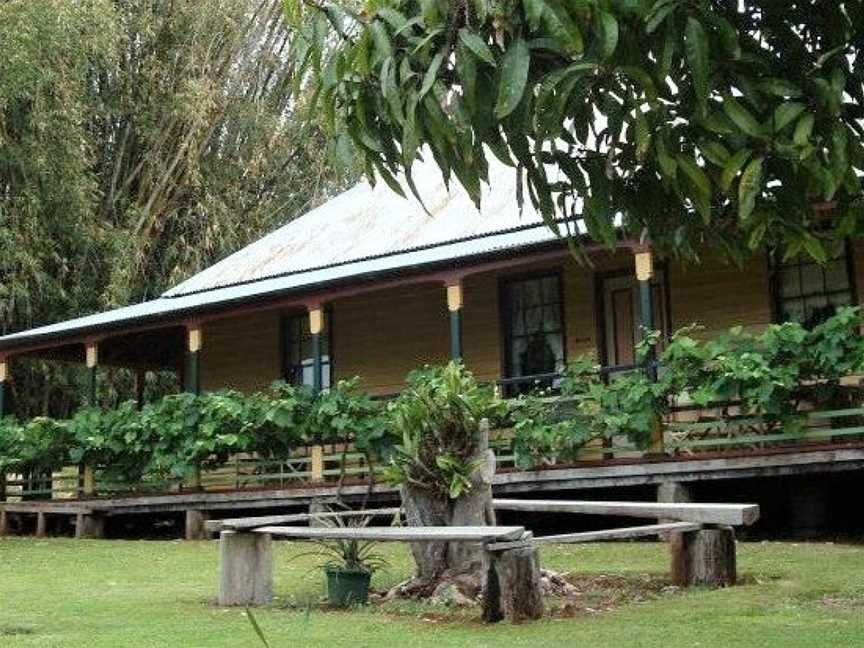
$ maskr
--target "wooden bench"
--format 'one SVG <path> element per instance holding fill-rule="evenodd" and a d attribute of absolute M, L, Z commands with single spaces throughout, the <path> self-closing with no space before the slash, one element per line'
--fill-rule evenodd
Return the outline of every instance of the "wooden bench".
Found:
<path fill-rule="evenodd" d="M 525 544 L 530 537 L 522 526 L 456 527 L 452 526 L 430 527 L 340 527 L 263 526 L 241 530 L 224 529 L 220 533 L 220 576 L 218 602 L 223 606 L 269 604 L 272 600 L 273 590 L 272 537 L 276 536 L 305 541 L 332 540 L 364 540 L 380 542 L 470 542 L 492 547 L 497 543 L 514 542 L 514 548 L 499 551 L 489 559 L 489 576 L 486 580 L 495 584 L 484 591 L 484 617 L 493 622 L 506 618 L 515 621 L 540 617 L 542 613 L 539 560 L 536 549 Z M 525 609 L 534 610 L 526 615 Z"/>
<path fill-rule="evenodd" d="M 668 536 L 670 540 L 672 582 L 680 586 L 705 585 L 714 587 L 732 585 L 737 581 L 737 564 L 734 526 L 749 526 L 757 521 L 760 513 L 759 506 L 754 504 L 718 504 L 584 501 L 494 499 L 495 510 L 566 513 L 672 520 L 672 522 L 591 532 L 555 535 L 534 539 L 533 544 L 589 542 L 648 536 Z"/>
<path fill-rule="evenodd" d="M 469 542 L 482 544 L 486 552 L 488 568 L 483 600 L 483 619 L 489 621 L 509 620 L 515 622 L 539 618 L 543 612 L 538 547 L 543 544 L 575 543 L 669 535 L 672 556 L 672 581 L 681 586 L 698 585 L 722 586 L 735 584 L 737 577 L 734 526 L 752 524 L 759 518 L 759 506 L 749 504 L 673 504 L 638 502 L 608 502 L 495 499 L 494 506 L 500 510 L 589 514 L 641 518 L 666 518 L 672 521 L 639 526 L 547 536 L 536 538 L 522 526 L 448 527 L 309 527 L 289 524 L 329 517 L 396 515 L 402 511 L 398 508 L 260 517 L 213 521 L 206 524 L 209 531 L 220 532 L 220 569 L 219 604 L 225 606 L 266 604 L 272 602 L 272 538 L 276 536 L 305 541 L 328 540 L 366 540 L 384 542 Z"/>

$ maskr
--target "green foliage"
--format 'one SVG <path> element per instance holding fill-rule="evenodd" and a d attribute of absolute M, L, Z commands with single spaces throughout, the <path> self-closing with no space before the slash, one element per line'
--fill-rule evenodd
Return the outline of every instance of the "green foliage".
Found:
<path fill-rule="evenodd" d="M 326 141 L 319 126 L 306 117 L 310 94 L 296 68 L 308 57 L 306 43 L 290 33 L 279 1 L 239 0 L 155 3 L 138 0 L 5 0 L 0 3 L 0 217 L 0 332 L 11 332 L 149 298 L 294 217 L 341 185 L 326 157 Z M 69 416 L 80 404 L 82 377 L 75 369 L 22 360 L 14 364 L 14 405 L 18 416 Z M 132 396 L 132 380 L 105 372 L 102 380 L 120 392 L 114 403 Z"/>
<path fill-rule="evenodd" d="M 387 407 L 391 427 L 396 439 L 388 471 L 388 481 L 399 484 L 407 484 L 428 490 L 444 498 L 456 499 L 471 487 L 470 476 L 477 467 L 475 456 L 477 451 L 481 421 L 486 420 L 493 424 L 506 415 L 506 406 L 491 387 L 480 386 L 460 362 L 451 362 L 445 366 L 424 368 L 409 374 L 407 388 Z"/>
<path fill-rule="evenodd" d="M 22 424 L 11 416 L 0 420 L 0 466 L 9 472 L 50 471 L 71 463 L 101 466 L 108 481 L 135 483 L 146 477 L 156 479 L 190 479 L 201 469 L 224 464 L 233 454 L 254 453 L 262 457 L 286 458 L 298 447 L 324 441 L 354 441 L 368 449 L 381 441 L 381 408 L 358 390 L 356 381 L 345 381 L 316 399 L 309 389 L 276 382 L 266 391 L 247 395 L 231 390 L 195 395 L 186 393 L 167 396 L 140 409 L 134 402 L 126 402 L 113 409 L 84 408 L 68 421 L 39 417 Z"/>
<path fill-rule="evenodd" d="M 532 396 L 516 401 L 514 413 L 516 436 L 514 444 L 518 463 L 524 467 L 574 458 L 587 440 L 623 435 L 639 447 L 647 448 L 660 418 L 669 413 L 673 400 L 683 396 L 702 408 L 728 402 L 738 402 L 743 413 L 762 417 L 766 425 L 792 431 L 800 427 L 803 417 L 798 407 L 803 399 L 815 404 L 840 402 L 846 396 L 839 384 L 843 377 L 864 371 L 864 338 L 860 333 L 862 321 L 860 309 L 843 307 L 833 317 L 809 330 L 794 322 L 770 326 L 756 334 L 737 327 L 714 339 L 698 339 L 691 327 L 675 332 L 659 356 L 660 371 L 656 382 L 649 379 L 643 371 L 634 371 L 603 382 L 597 368 L 587 358 L 570 365 L 562 381 L 562 394 L 578 402 L 578 415 L 566 418 L 556 415 L 549 405 Z M 639 345 L 640 360 L 644 361 L 649 348 L 657 343 L 656 332 Z"/>
<path fill-rule="evenodd" d="M 582 218 L 592 239 L 613 244 L 619 219 L 625 235 L 649 238 L 668 253 L 695 257 L 707 242 L 736 260 L 770 241 L 791 256 L 802 252 L 822 261 L 833 242 L 861 229 L 864 95 L 864 1 L 801 2 L 689 0 L 475 0 L 459 3 L 430 0 L 380 2 L 288 0 L 290 20 L 309 42 L 310 54 L 306 67 L 317 79 L 320 114 L 338 142 L 350 141 L 369 173 L 396 187 L 394 176 L 404 170 L 411 187 L 411 167 L 422 151 L 430 151 L 448 183 L 454 176 L 478 203 L 491 155 L 514 167 L 527 184 L 527 196 L 556 231 L 559 217 Z M 833 231 L 825 232 L 824 210 L 833 214 Z"/>

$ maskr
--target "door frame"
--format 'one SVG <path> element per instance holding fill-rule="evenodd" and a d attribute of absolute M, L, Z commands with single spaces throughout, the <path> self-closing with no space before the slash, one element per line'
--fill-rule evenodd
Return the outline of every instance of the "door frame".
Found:
<path fill-rule="evenodd" d="M 603 272 L 594 273 L 595 312 L 596 330 L 596 347 L 597 357 L 602 367 L 609 367 L 608 344 L 608 330 L 606 314 L 605 284 L 607 280 L 625 277 L 635 277 L 633 270 L 628 268 Z M 665 261 L 655 265 L 656 272 L 661 274 L 660 282 L 663 297 L 662 304 L 656 305 L 664 312 L 666 325 L 665 330 L 660 333 L 668 339 L 674 327 L 672 319 L 669 264 Z"/>

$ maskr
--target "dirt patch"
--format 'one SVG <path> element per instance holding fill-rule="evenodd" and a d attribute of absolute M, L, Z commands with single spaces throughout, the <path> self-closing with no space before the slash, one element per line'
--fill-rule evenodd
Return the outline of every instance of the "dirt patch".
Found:
<path fill-rule="evenodd" d="M 832 594 L 827 594 L 820 598 L 817 602 L 819 606 L 833 610 L 853 610 L 864 609 L 864 598 L 855 596 L 844 595 L 837 593 Z"/>
<path fill-rule="evenodd" d="M 593 615 L 609 612 L 624 606 L 679 594 L 682 590 L 669 582 L 668 578 L 655 575 L 641 574 L 614 575 L 569 573 L 562 575 L 571 586 L 565 596 L 548 598 L 547 602 L 553 616 L 575 617 Z"/>

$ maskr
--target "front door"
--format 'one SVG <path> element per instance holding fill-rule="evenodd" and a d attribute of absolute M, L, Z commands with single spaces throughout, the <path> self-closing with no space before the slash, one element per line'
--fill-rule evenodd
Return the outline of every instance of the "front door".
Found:
<path fill-rule="evenodd" d="M 604 278 L 602 291 L 605 327 L 604 334 L 605 355 L 606 365 L 612 367 L 633 367 L 636 363 L 636 346 L 643 336 L 640 325 L 641 313 L 638 282 L 633 275 Z M 654 327 L 668 334 L 668 324 L 666 316 L 666 298 L 662 272 L 657 272 L 652 283 L 654 310 L 653 308 Z"/>

